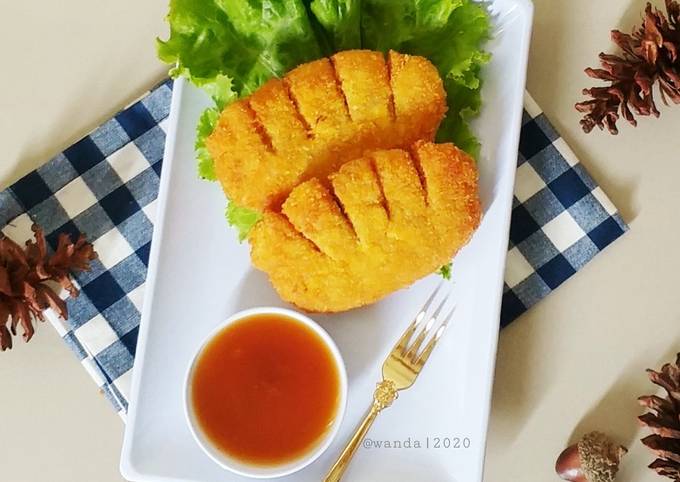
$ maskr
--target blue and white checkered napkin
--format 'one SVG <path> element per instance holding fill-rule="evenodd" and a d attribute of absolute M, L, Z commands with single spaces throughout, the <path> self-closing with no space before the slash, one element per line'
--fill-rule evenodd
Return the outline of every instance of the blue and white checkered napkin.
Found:
<path fill-rule="evenodd" d="M 165 120 L 169 113 L 172 83 L 165 82 L 139 101 L 39 168 L 0 193 L 0 225 L 4 234 L 20 243 L 31 237 L 30 227 L 34 221 L 44 227 L 50 246 L 55 247 L 58 232 L 86 233 L 99 255 L 91 271 L 76 275 L 82 292 L 76 300 L 68 299 L 70 319 L 64 322 L 49 310 L 46 315 L 123 418 L 126 412 L 148 261 L 165 137 Z M 520 147 L 501 320 L 503 326 L 513 320 L 561 284 L 627 229 L 615 208 L 552 127 L 533 100 L 527 94 Z"/>

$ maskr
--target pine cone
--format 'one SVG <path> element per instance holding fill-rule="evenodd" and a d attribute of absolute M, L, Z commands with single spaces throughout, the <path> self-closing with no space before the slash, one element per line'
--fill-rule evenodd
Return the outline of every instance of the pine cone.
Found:
<path fill-rule="evenodd" d="M 618 134 L 616 123 L 620 116 L 636 127 L 635 115 L 660 117 L 654 100 L 653 87 L 657 83 L 664 104 L 668 105 L 668 98 L 676 104 L 680 103 L 680 62 L 678 57 L 680 52 L 680 3 L 675 0 L 665 0 L 668 18 L 648 2 L 642 24 L 629 35 L 614 29 L 611 33 L 612 40 L 623 50 L 621 56 L 600 53 L 601 69 L 586 68 L 585 72 L 589 77 L 610 82 L 609 86 L 584 89 L 583 94 L 593 98 L 574 105 L 578 111 L 586 114 L 579 123 L 587 134 L 597 125 L 601 130 L 606 126 L 611 134 Z"/>
<path fill-rule="evenodd" d="M 81 234 L 74 244 L 66 233 L 59 234 L 57 250 L 52 255 L 48 254 L 43 229 L 33 224 L 35 242 L 27 241 L 25 250 L 8 238 L 0 236 L 0 351 L 12 348 L 12 337 L 17 335 L 17 326 L 21 325 L 24 341 L 29 341 L 34 333 L 33 319 L 44 320 L 43 311 L 50 306 L 64 319 L 68 317 L 66 304 L 46 282 L 54 281 L 60 284 L 73 298 L 79 294 L 71 280 L 69 272 L 87 270 L 90 266 L 90 261 L 97 257 L 93 247 Z M 11 322 L 8 329 L 7 322 Z"/>
<path fill-rule="evenodd" d="M 651 429 L 652 434 L 642 439 L 642 443 L 648 447 L 659 457 L 649 467 L 654 470 L 660 475 L 665 476 L 676 482 L 680 482 L 680 352 L 674 365 L 670 363 L 663 366 L 659 372 L 647 370 L 650 380 L 664 389 L 668 395 L 664 398 L 655 395 L 639 397 L 639 403 L 652 411 L 638 417 L 642 425 Z"/>

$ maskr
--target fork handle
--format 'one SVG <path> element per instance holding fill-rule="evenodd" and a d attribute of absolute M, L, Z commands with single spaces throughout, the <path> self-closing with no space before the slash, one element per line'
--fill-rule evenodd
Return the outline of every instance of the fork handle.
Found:
<path fill-rule="evenodd" d="M 348 467 L 350 462 L 367 433 L 380 412 L 385 408 L 391 405 L 398 395 L 394 382 L 390 380 L 384 380 L 377 384 L 371 407 L 352 437 L 326 476 L 323 482 L 339 482 L 343 476 Z"/>

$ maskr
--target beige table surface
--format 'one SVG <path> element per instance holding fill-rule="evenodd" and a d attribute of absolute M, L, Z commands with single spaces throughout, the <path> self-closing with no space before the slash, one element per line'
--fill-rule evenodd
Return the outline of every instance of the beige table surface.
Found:
<path fill-rule="evenodd" d="M 680 231 L 678 205 L 680 198 L 680 108 L 664 108 L 661 120 L 643 120 L 636 130 L 625 127 L 617 138 L 599 133 L 583 135 L 573 105 L 588 82 L 581 69 L 594 63 L 598 51 L 610 48 L 608 30 L 616 26 L 627 30 L 644 6 L 643 0 L 536 0 L 536 16 L 527 87 L 631 225 L 632 230 L 536 307 L 501 333 L 487 456 L 486 482 L 545 482 L 554 480 L 553 461 L 569 439 L 590 429 L 604 429 L 632 447 L 621 473 L 620 481 L 649 482 L 660 480 L 644 467 L 651 459 L 638 440 L 636 397 L 651 390 L 643 369 L 671 359 L 680 346 Z M 0 0 L 0 58 L 4 59 L 0 87 L 0 188 L 6 186 L 72 143 L 162 78 L 165 68 L 156 61 L 152 38 L 164 32 L 165 0 L 115 1 L 23 2 Z M 4 482 L 121 482 L 117 464 L 124 426 L 51 326 L 42 325 L 30 345 L 19 344 L 13 351 L 0 354 L 0 480 Z"/>

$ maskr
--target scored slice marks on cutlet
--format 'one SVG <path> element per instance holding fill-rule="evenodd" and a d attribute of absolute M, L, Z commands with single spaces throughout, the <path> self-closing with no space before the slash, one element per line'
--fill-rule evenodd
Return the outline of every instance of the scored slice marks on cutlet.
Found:
<path fill-rule="evenodd" d="M 368 304 L 429 274 L 448 261 L 468 240 L 478 225 L 481 215 L 475 163 L 470 157 L 452 145 L 419 142 L 409 151 L 395 149 L 378 151 L 347 163 L 332 175 L 330 187 L 315 179 L 303 183 L 293 190 L 283 205 L 282 212 L 267 211 L 262 221 L 253 228 L 250 237 L 252 259 L 255 266 L 268 274 L 275 288 L 283 299 L 310 311 L 330 312 L 341 311 Z"/>
<path fill-rule="evenodd" d="M 306 126 L 291 101 L 288 93 L 284 84 L 278 80 L 270 80 L 247 99 L 257 118 L 258 122 L 266 132 L 270 140 L 274 152 L 288 152 L 297 148 L 302 142 L 306 141 L 309 135 Z"/>
<path fill-rule="evenodd" d="M 295 101 L 300 112 L 309 127 L 314 138 L 331 139 L 341 131 L 351 122 L 347 108 L 335 75 L 333 65 L 327 57 L 301 65 L 290 72 L 284 77 L 283 82 L 288 88 L 291 96 Z"/>
<path fill-rule="evenodd" d="M 432 140 L 446 110 L 445 92 L 436 68 L 426 58 L 389 52 L 386 59 L 380 52 L 357 50 L 341 52 L 328 59 L 321 59 L 298 66 L 281 79 L 272 79 L 252 95 L 231 104 L 224 109 L 213 132 L 206 143 L 216 166 L 216 173 L 228 197 L 237 205 L 260 211 L 278 206 L 296 185 L 313 177 L 325 178 L 347 161 L 361 157 L 364 152 L 379 149 L 406 148 L 418 140 Z"/>
<path fill-rule="evenodd" d="M 333 55 L 331 59 L 337 78 L 346 101 L 350 118 L 356 122 L 375 122 L 384 128 L 390 126 L 394 120 L 394 110 L 389 76 L 384 56 L 381 52 L 363 51 L 359 56 L 356 51 L 344 51 Z"/>
<path fill-rule="evenodd" d="M 374 244 L 380 241 L 389 222 L 389 218 L 386 207 L 386 203 L 372 158 L 366 157 L 346 163 L 341 169 L 341 173 L 335 173 L 330 176 L 334 192 L 340 201 L 349 220 L 353 226 L 359 241 L 368 244 Z"/>
<path fill-rule="evenodd" d="M 297 230 L 310 240 L 324 253 L 332 259 L 342 259 L 356 242 L 356 237 L 348 219 L 344 216 L 336 201 L 328 189 L 323 186 L 318 179 L 312 179 L 295 188 L 282 206 L 282 212 Z"/>
<path fill-rule="evenodd" d="M 373 159 L 385 199 L 388 212 L 391 220 L 395 223 L 404 223 L 415 222 L 425 215 L 425 195 L 416 169 L 407 151 L 401 150 L 389 150 L 387 151 L 377 151 L 370 154 Z"/>

